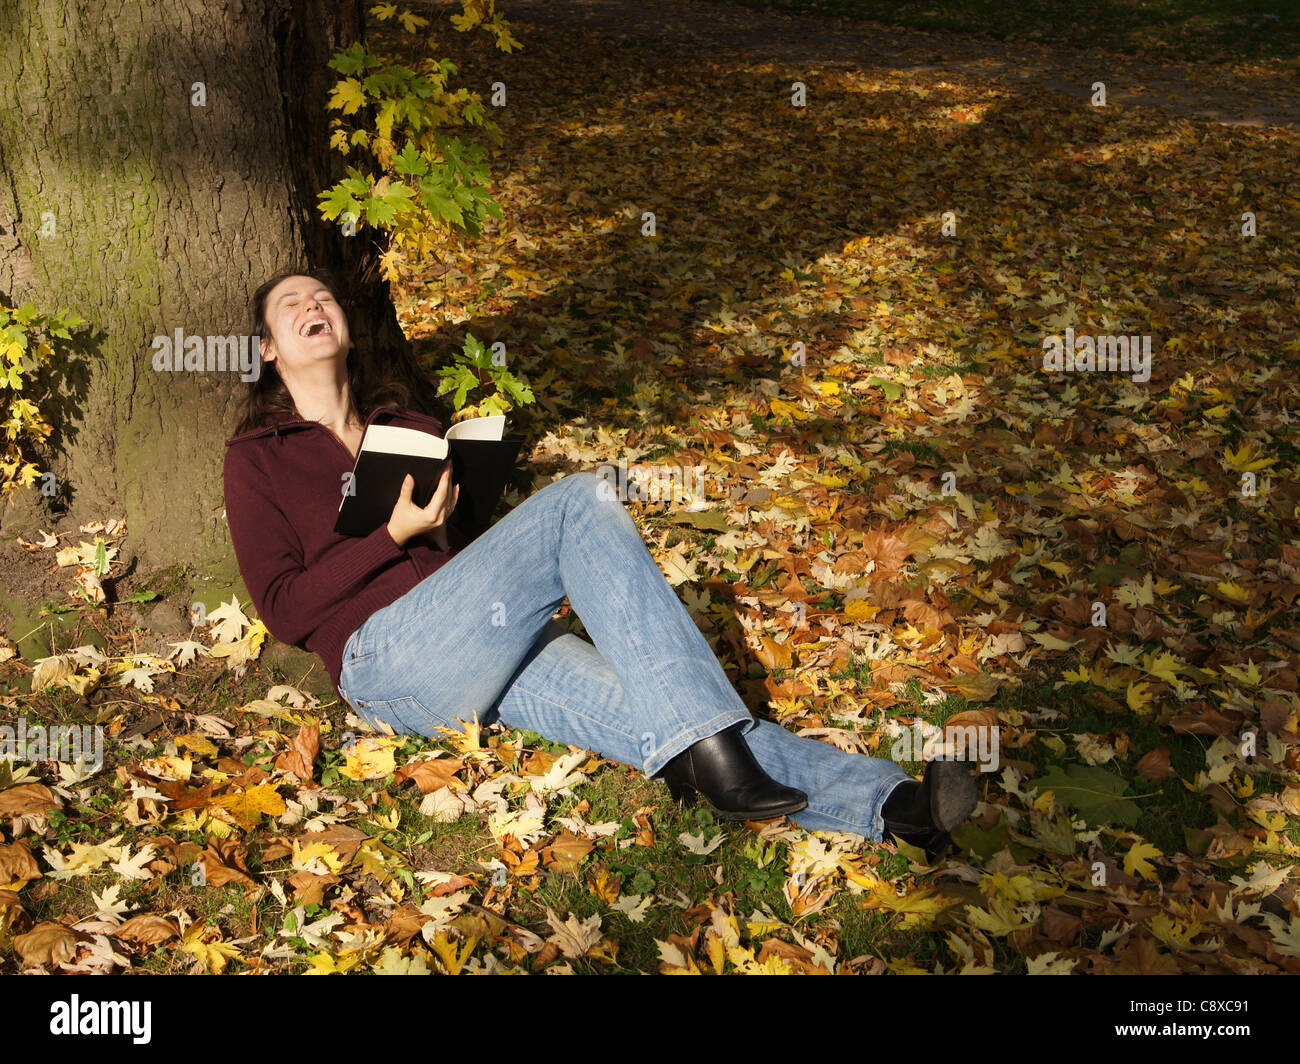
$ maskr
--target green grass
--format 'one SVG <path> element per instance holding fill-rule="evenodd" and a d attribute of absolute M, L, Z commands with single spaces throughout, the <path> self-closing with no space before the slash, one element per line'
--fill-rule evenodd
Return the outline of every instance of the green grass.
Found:
<path fill-rule="evenodd" d="M 985 34 L 1001 40 L 1019 38 L 1057 45 L 1086 48 L 1100 47 L 1129 54 L 1147 54 L 1164 58 L 1226 61 L 1274 59 L 1293 60 L 1300 54 L 1300 20 L 1292 0 L 1021 0 L 1011 5 L 1002 0 L 922 0 L 916 3 L 893 0 L 733 0 L 746 6 L 799 13 L 807 12 L 850 17 L 925 30 L 945 30 Z"/>

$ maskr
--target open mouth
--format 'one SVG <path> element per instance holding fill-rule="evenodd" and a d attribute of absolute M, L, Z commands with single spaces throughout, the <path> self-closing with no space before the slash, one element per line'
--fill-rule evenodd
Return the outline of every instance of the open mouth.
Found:
<path fill-rule="evenodd" d="M 332 335 L 332 328 L 329 322 L 323 319 L 315 319 L 307 324 L 301 331 L 301 335 L 305 337 L 312 337 L 322 335 Z"/>

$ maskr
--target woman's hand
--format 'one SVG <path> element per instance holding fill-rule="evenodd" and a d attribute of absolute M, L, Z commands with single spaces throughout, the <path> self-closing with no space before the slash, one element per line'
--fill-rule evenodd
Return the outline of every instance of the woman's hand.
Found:
<path fill-rule="evenodd" d="M 428 532 L 441 551 L 449 550 L 445 521 L 455 509 L 458 499 L 459 485 L 451 485 L 451 462 L 446 463 L 438 487 L 428 505 L 422 508 L 412 503 L 413 477 L 408 473 L 404 479 L 400 494 L 387 524 L 389 536 L 400 546 L 404 546 L 410 538 Z"/>

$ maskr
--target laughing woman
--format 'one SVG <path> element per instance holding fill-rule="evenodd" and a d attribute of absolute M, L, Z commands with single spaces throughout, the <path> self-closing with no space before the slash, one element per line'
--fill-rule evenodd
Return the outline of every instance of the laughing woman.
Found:
<path fill-rule="evenodd" d="M 728 681 L 713 652 L 655 563 L 625 507 L 594 472 L 571 473 L 531 495 L 495 524 L 464 530 L 446 521 L 458 500 L 448 466 L 427 506 L 414 505 L 409 476 L 387 522 L 363 538 L 333 532 L 345 475 L 351 471 L 366 425 L 391 424 L 442 434 L 440 421 L 404 408 L 407 396 L 397 384 L 364 380 L 336 289 L 324 274 L 296 273 L 270 279 L 253 296 L 253 332 L 261 338 L 262 373 L 251 385 L 242 422 L 227 443 L 224 471 L 226 511 L 237 559 L 254 604 L 273 636 L 319 654 L 337 691 L 364 719 L 428 737 L 463 720 L 498 722 L 590 750 L 663 779 L 679 800 L 701 795 L 725 819 L 789 817 L 808 830 L 852 831 L 877 840 L 892 834 L 938 855 L 976 803 L 976 781 L 962 762 L 930 761 L 920 782 L 892 762 L 849 753 L 753 717 Z M 567 631 L 551 617 L 567 596 L 595 644 Z"/>

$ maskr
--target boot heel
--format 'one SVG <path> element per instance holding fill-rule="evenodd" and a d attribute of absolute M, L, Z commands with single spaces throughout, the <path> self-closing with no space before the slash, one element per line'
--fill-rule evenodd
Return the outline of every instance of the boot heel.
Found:
<path fill-rule="evenodd" d="M 670 760 L 657 776 L 666 782 L 673 797 L 682 804 L 693 805 L 699 796 L 718 817 L 730 820 L 762 820 L 791 815 L 807 807 L 808 797 L 804 792 L 780 784 L 765 772 L 754 757 L 740 731 L 739 724 L 697 742 Z"/>
<path fill-rule="evenodd" d="M 667 785 L 671 795 L 677 802 L 689 807 L 694 805 L 698 797 L 698 791 L 686 784 L 673 779 L 664 779 Z"/>

